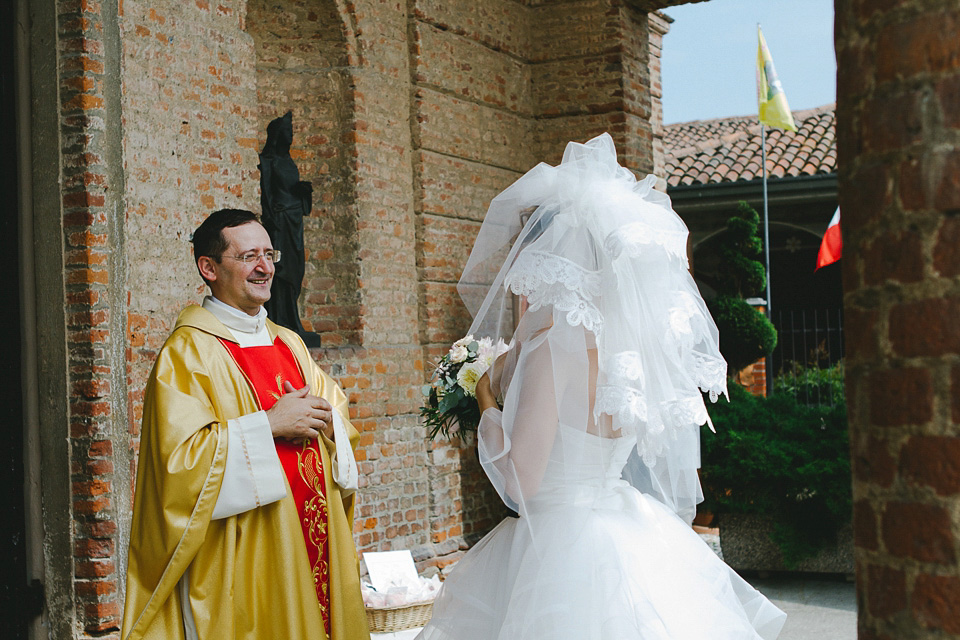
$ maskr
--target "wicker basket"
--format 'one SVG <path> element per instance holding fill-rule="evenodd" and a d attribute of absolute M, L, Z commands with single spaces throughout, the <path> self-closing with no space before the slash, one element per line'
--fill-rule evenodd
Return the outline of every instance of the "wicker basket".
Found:
<path fill-rule="evenodd" d="M 430 619 L 432 614 L 433 601 L 396 607 L 382 608 L 375 609 L 371 608 L 365 608 L 368 624 L 371 632 L 378 633 L 386 633 L 398 631 L 424 626 Z"/>

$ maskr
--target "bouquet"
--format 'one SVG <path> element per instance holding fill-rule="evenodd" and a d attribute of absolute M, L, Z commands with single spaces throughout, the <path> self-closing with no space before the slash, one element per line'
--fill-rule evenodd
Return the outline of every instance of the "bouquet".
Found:
<path fill-rule="evenodd" d="M 490 338 L 475 339 L 473 335 L 468 335 L 454 343 L 448 352 L 441 358 L 432 375 L 430 383 L 421 388 L 426 401 L 419 411 L 432 439 L 441 434 L 448 438 L 462 432 L 475 432 L 480 422 L 480 412 L 475 393 L 478 381 L 498 357 L 509 348 L 501 339 L 495 345 Z"/>

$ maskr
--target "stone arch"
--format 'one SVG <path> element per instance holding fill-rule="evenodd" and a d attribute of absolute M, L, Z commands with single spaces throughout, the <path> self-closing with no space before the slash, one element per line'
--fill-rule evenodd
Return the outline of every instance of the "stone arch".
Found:
<path fill-rule="evenodd" d="M 844 346 L 843 329 L 843 295 L 839 262 L 815 271 L 816 260 L 823 233 L 803 225 L 770 221 L 772 321 L 778 332 L 778 343 L 769 366 L 775 377 L 795 364 L 810 365 L 813 351 L 827 363 L 834 363 L 842 358 Z M 719 256 L 716 250 L 723 230 L 719 229 L 703 237 L 693 247 L 694 274 L 703 295 L 708 299 L 714 296 L 715 275 Z"/>
<path fill-rule="evenodd" d="M 263 147 L 267 123 L 288 111 L 293 112 L 294 142 L 291 154 L 299 167 L 302 180 L 313 183 L 313 210 L 304 223 L 306 270 L 298 307 L 304 328 L 319 334 L 323 348 L 361 344 L 356 177 L 354 81 L 355 62 L 359 57 L 355 28 L 335 0 L 249 0 L 247 7 L 246 31 L 252 36 L 256 55 L 257 121 L 259 148 Z"/>
<path fill-rule="evenodd" d="M 839 307 L 842 303 L 842 294 L 838 269 L 814 271 L 816 257 L 822 234 L 802 225 L 770 221 L 772 254 L 771 261 L 772 283 L 776 286 L 778 275 L 786 273 L 800 277 L 810 274 L 809 282 L 801 281 L 805 291 L 827 293 L 832 306 Z M 695 277 L 705 296 L 709 298 L 713 296 L 713 282 L 712 275 L 715 271 L 718 257 L 715 250 L 723 229 L 718 229 L 698 239 L 693 245 L 692 250 Z M 801 304 L 809 298 L 798 295 L 793 286 L 791 300 Z M 774 306 L 778 305 L 778 292 L 774 290 L 772 294 Z M 783 301 L 783 293 L 779 297 Z"/>

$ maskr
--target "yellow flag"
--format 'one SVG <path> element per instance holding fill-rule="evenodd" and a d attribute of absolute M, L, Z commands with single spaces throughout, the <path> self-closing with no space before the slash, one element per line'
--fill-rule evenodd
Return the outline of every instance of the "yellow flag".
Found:
<path fill-rule="evenodd" d="M 773 61 L 761 30 L 758 24 L 758 34 L 759 42 L 757 64 L 758 105 L 759 121 L 770 126 L 797 132 L 797 129 L 784 92 L 775 70 Z"/>

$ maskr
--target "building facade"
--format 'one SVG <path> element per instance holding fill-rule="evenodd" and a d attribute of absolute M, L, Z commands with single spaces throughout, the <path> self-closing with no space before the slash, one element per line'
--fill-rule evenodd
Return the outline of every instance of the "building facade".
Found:
<path fill-rule="evenodd" d="M 657 169 L 660 119 L 659 51 L 669 20 L 655 11 L 676 2 L 657 0 L 413 0 L 401 3 L 331 0 L 16 0 L 5 33 L 13 44 L 15 91 L 3 94 L 15 117 L 4 125 L 5 139 L 16 140 L 17 207 L 7 210 L 8 244 L 19 260 L 20 299 L 14 372 L 25 372 L 8 394 L 22 410 L 23 438 L 12 437 L 24 477 L 22 526 L 6 537 L 24 545 L 25 573 L 45 602 L 43 615 L 30 621 L 33 636 L 63 638 L 118 636 L 144 385 L 150 368 L 180 309 L 205 293 L 190 256 L 189 235 L 207 213 L 222 206 L 259 210 L 258 156 L 269 120 L 292 110 L 295 129 L 293 157 L 314 189 L 314 210 L 305 223 L 306 271 L 300 309 L 304 325 L 322 337 L 314 356 L 350 396 L 350 417 L 362 434 L 358 456 L 362 480 L 354 534 L 360 550 L 412 549 L 422 569 L 449 565 L 502 515 L 500 503 L 483 478 L 472 449 L 427 440 L 418 420 L 419 390 L 432 361 L 470 325 L 454 288 L 490 198 L 539 161 L 558 162 L 565 143 L 610 131 L 626 165 L 644 174 Z"/>
<path fill-rule="evenodd" d="M 114 638 L 118 635 L 142 387 L 152 359 L 181 307 L 201 297 L 186 238 L 207 211 L 222 206 L 258 207 L 256 157 L 266 121 L 290 108 L 295 113 L 297 162 L 316 189 L 302 317 L 328 338 L 315 357 L 351 394 L 351 416 L 362 431 L 363 487 L 355 534 L 361 549 L 412 548 L 423 567 L 450 562 L 497 517 L 495 502 L 482 485 L 473 454 L 444 443 L 429 444 L 417 422 L 417 389 L 431 360 L 467 326 L 452 287 L 490 197 L 538 160 L 557 161 L 564 142 L 611 130 L 626 165 L 644 173 L 659 168 L 659 49 L 667 21 L 652 12 L 674 2 L 650 0 L 315 1 L 195 0 L 16 0 L 0 4 L 3 52 L 0 139 L 7 141 L 3 182 L 9 197 L 0 237 L 19 286 L 9 296 L 4 348 L 9 503 L 2 531 L 27 581 L 36 581 L 44 615 L 30 619 L 33 637 Z M 836 0 L 838 188 L 845 235 L 843 269 L 860 639 L 960 637 L 960 401 L 960 326 L 955 322 L 960 278 L 960 11 L 945 0 Z M 27 588 L 13 588 L 3 598 L 28 612 Z M 6 621 L 6 635 L 23 636 L 15 619 Z"/>

